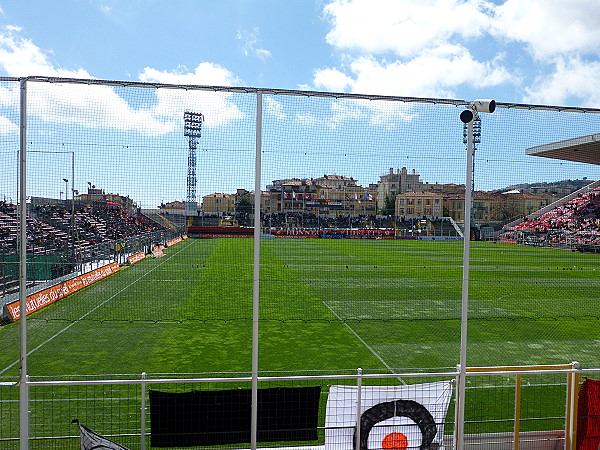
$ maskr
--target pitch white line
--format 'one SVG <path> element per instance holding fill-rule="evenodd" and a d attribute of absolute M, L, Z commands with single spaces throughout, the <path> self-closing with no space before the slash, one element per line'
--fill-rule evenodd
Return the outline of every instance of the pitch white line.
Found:
<path fill-rule="evenodd" d="M 325 301 L 323 301 L 324 305 L 331 311 L 331 313 L 335 315 L 337 319 L 345 325 L 363 345 L 377 357 L 380 361 L 391 373 L 396 373 L 377 352 L 363 339 L 344 321 L 341 318 Z M 398 377 L 400 382 L 405 385 L 407 384 L 402 378 Z"/>
<path fill-rule="evenodd" d="M 67 326 L 27 353 L 27 357 L 33 353 L 52 340 L 78 323 L 99 308 L 120 294 L 146 276 L 165 263 L 179 253 L 185 249 L 181 248 L 178 252 L 171 255 L 166 258 L 160 263 L 128 285 L 83 315 L 78 319 Z M 8 370 L 17 365 L 20 361 L 20 359 L 14 362 L 1 371 L 0 370 L 0 375 L 4 374 Z"/>

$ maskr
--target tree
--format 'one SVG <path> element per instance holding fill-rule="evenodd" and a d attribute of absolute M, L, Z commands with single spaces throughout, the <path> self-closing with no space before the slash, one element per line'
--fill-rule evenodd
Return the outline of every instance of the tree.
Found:
<path fill-rule="evenodd" d="M 249 197 L 242 197 L 237 203 L 235 209 L 236 209 L 236 213 L 246 214 L 247 213 L 251 213 L 253 208 L 253 206 L 251 202 L 248 198 Z"/>
<path fill-rule="evenodd" d="M 386 195 L 384 202 L 384 206 L 381 211 L 381 215 L 391 216 L 395 215 L 395 196 L 390 195 Z"/>

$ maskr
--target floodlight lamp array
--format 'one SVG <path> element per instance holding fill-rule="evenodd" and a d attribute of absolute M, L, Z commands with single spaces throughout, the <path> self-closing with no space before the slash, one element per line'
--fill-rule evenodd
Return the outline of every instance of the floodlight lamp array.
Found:
<path fill-rule="evenodd" d="M 204 118 L 202 114 L 189 111 L 184 111 L 184 136 L 191 137 L 201 137 L 202 125 Z"/>

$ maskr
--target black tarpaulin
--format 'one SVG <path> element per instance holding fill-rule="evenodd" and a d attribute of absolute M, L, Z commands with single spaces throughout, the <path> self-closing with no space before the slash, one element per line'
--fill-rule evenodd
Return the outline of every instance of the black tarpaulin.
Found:
<path fill-rule="evenodd" d="M 251 389 L 235 389 L 216 391 L 192 391 L 183 394 L 150 390 L 151 446 L 155 447 L 215 445 L 250 442 L 251 406 Z M 294 441 L 317 440 L 318 408 L 321 387 L 304 387 L 302 388 L 271 388 L 258 390 L 258 411 L 257 442 Z"/>

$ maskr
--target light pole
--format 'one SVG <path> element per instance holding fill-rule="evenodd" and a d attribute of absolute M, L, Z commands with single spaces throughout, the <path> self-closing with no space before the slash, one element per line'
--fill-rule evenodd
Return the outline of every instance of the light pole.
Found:
<path fill-rule="evenodd" d="M 184 111 L 184 136 L 188 138 L 189 149 L 188 156 L 187 189 L 186 206 L 187 216 L 197 216 L 197 211 L 196 186 L 197 185 L 196 170 L 196 152 L 198 141 L 201 136 L 202 124 L 204 120 L 204 116 L 200 113 Z"/>
<path fill-rule="evenodd" d="M 479 119 L 477 112 L 494 113 L 497 103 L 493 100 L 476 100 L 468 104 L 468 108 L 461 112 L 460 119 L 467 127 L 467 155 L 465 193 L 463 245 L 463 267 L 461 313 L 461 339 L 458 395 L 456 413 L 455 449 L 462 450 L 464 447 L 464 431 L 465 397 L 467 365 L 466 356 L 467 341 L 469 272 L 471 229 L 471 215 L 473 195 L 472 187 L 473 183 L 474 128 L 473 122 Z"/>
<path fill-rule="evenodd" d="M 70 181 L 66 178 L 63 178 L 63 180 L 65 183 L 65 201 L 68 200 L 68 181 Z"/>
<path fill-rule="evenodd" d="M 71 176 L 70 180 L 66 177 L 61 180 L 65 182 L 65 204 L 68 199 L 68 192 L 69 194 L 68 184 L 71 180 L 71 211 L 70 230 L 71 250 L 73 258 L 75 258 L 75 241 L 74 237 L 75 231 L 74 208 L 74 196 L 75 188 L 74 190 L 75 174 L 75 151 L 53 151 L 35 150 L 31 150 L 27 153 L 39 153 L 62 154 L 71 154 Z M 62 199 L 62 191 L 61 195 L 59 199 Z"/>

